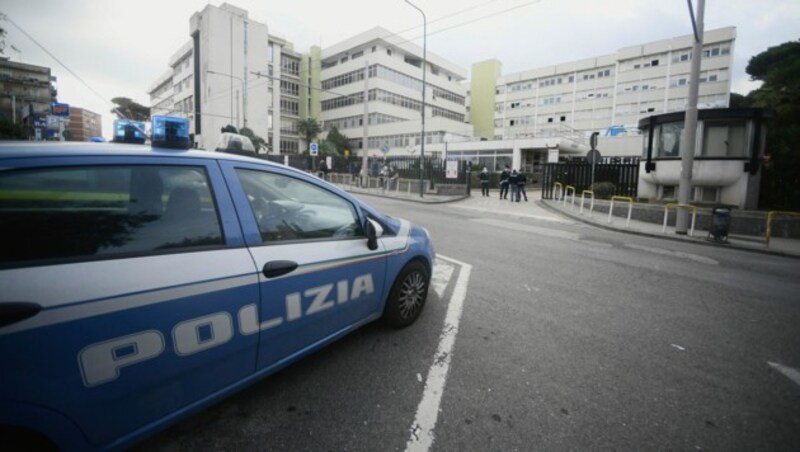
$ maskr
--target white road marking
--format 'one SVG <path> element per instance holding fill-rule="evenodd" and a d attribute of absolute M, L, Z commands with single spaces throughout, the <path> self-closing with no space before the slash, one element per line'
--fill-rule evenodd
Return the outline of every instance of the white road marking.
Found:
<path fill-rule="evenodd" d="M 673 347 L 679 350 L 684 351 L 686 350 L 685 347 L 683 347 L 679 345 L 673 344 L 669 344 Z"/>
<path fill-rule="evenodd" d="M 800 385 L 800 371 L 790 367 L 782 365 L 778 363 L 771 362 L 767 362 L 767 364 L 787 377 L 795 383 Z"/>
<path fill-rule="evenodd" d="M 504 210 L 500 211 L 496 210 L 487 210 L 486 208 L 460 205 L 451 205 L 450 207 L 467 210 L 478 211 L 484 213 L 498 213 L 511 216 L 528 218 L 567 224 L 574 224 L 575 222 L 557 217 L 553 216 L 529 214 L 512 210 Z"/>
<path fill-rule="evenodd" d="M 410 437 L 406 446 L 406 451 L 413 452 L 427 452 L 433 444 L 435 427 L 456 337 L 462 312 L 471 270 L 471 265 L 439 255 L 437 258 L 451 263 L 460 266 L 459 274 L 449 301 L 443 329 L 433 363 L 429 369 L 422 398 L 418 406 L 415 418 L 410 429 Z"/>
<path fill-rule="evenodd" d="M 447 262 L 438 259 L 434 267 L 431 282 L 432 287 L 440 299 L 444 296 L 444 292 L 452 276 L 454 270 L 454 266 Z"/>
<path fill-rule="evenodd" d="M 552 229 L 520 224 L 512 222 L 487 218 L 478 218 L 469 220 L 475 222 L 498 227 L 539 235 L 556 238 L 571 240 L 579 240 L 579 234 L 556 229 Z"/>
<path fill-rule="evenodd" d="M 625 244 L 626 247 L 637 250 L 661 255 L 665 255 L 690 260 L 701 263 L 711 265 L 719 265 L 719 262 L 713 259 L 695 254 L 669 250 L 665 249 L 632 244 Z"/>

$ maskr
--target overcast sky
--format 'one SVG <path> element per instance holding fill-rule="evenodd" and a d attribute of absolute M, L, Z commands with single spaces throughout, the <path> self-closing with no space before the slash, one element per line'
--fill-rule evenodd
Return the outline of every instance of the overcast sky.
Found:
<path fill-rule="evenodd" d="M 209 2 L 199 0 L 9 0 L 0 5 L 0 10 L 99 93 L 105 100 L 88 89 L 8 21 L 1 24 L 7 31 L 5 55 L 17 61 L 51 67 L 58 80 L 58 100 L 99 113 L 104 116 L 103 135 L 111 137 L 110 99 L 119 95 L 149 105 L 148 86 L 167 69 L 168 58 L 189 39 L 189 17 Z M 620 48 L 692 33 L 686 0 L 413 0 L 428 16 L 428 50 L 469 70 L 473 63 L 492 58 L 500 59 L 504 74 L 613 53 Z M 421 14 L 402 0 L 349 0 L 325 1 L 299 0 L 237 0 L 228 2 L 249 11 L 250 18 L 268 25 L 270 32 L 294 42 L 296 51 L 304 52 L 312 45 L 329 46 L 375 26 L 382 26 L 422 45 Z M 737 26 L 732 91 L 744 94 L 756 87 L 744 71 L 750 57 L 768 48 L 800 37 L 800 0 L 706 0 L 705 30 L 729 26 Z"/>

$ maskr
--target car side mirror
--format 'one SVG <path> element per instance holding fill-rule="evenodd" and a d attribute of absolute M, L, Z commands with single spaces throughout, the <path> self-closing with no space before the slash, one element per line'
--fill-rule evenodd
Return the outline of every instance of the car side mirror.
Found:
<path fill-rule="evenodd" d="M 377 239 L 383 235 L 383 229 L 381 225 L 375 221 L 368 218 L 365 226 L 367 238 L 367 245 L 368 249 L 372 250 L 376 250 L 378 248 L 378 244 Z"/>

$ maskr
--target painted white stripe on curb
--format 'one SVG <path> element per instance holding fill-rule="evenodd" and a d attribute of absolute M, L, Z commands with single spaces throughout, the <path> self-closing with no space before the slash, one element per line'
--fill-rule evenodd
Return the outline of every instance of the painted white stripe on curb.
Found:
<path fill-rule="evenodd" d="M 800 385 L 800 371 L 777 363 L 771 362 L 767 362 L 767 364 L 787 377 L 795 383 Z"/>
<path fill-rule="evenodd" d="M 406 446 L 406 452 L 427 452 L 433 444 L 434 438 L 434 429 L 436 425 L 439 409 L 450 364 L 452 353 L 467 292 L 467 287 L 471 271 L 471 265 L 439 255 L 436 257 L 460 266 L 459 275 L 449 302 L 443 330 L 440 336 L 439 344 L 425 382 L 425 389 L 410 430 L 411 435 Z"/>

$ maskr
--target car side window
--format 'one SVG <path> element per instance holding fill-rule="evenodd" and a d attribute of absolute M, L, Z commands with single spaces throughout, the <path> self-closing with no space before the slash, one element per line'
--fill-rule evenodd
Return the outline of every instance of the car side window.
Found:
<path fill-rule="evenodd" d="M 93 257 L 112 257 L 124 253 L 168 252 L 224 244 L 220 223 L 204 167 L 162 166 L 144 166 L 96 166 L 14 170 L 0 172 L 0 255 L 0 264 L 13 265 L 42 260 Z"/>
<path fill-rule="evenodd" d="M 321 239 L 345 239 L 365 236 L 354 206 L 343 198 L 313 184 L 287 176 L 268 172 L 245 169 L 237 169 L 237 175 L 248 198 L 263 241 L 267 243 L 285 241 Z"/>

